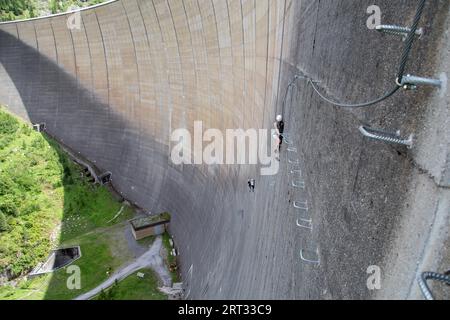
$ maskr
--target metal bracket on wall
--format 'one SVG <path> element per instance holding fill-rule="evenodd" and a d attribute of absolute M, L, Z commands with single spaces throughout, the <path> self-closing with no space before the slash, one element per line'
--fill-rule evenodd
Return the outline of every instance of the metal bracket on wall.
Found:
<path fill-rule="evenodd" d="M 403 37 L 403 41 L 405 41 L 408 35 L 411 31 L 411 28 L 407 27 L 403 27 L 395 25 L 380 25 L 376 27 L 376 30 L 382 33 L 399 36 Z M 423 28 L 419 28 L 421 29 L 416 30 L 416 34 L 419 38 L 420 39 L 423 35 L 424 33 Z"/>
<path fill-rule="evenodd" d="M 40 123 L 38 124 L 33 124 L 33 129 L 37 132 L 44 132 L 46 129 L 46 123 Z"/>
<path fill-rule="evenodd" d="M 305 250 L 301 249 L 300 252 L 300 257 L 302 261 L 313 264 L 320 265 L 320 260 L 319 251 L 317 250 L 314 252 L 309 250 Z M 315 255 L 318 257 L 315 259 L 311 258 L 311 259 L 305 257 L 306 255 L 311 256 Z"/>
<path fill-rule="evenodd" d="M 416 87 L 422 85 L 427 86 L 431 86 L 436 87 L 444 91 L 444 93 L 445 93 L 447 85 L 447 77 L 445 73 L 441 73 L 440 78 L 436 79 L 420 77 L 408 74 L 408 75 L 402 77 L 401 82 L 396 84 L 403 87 L 406 90 L 414 90 L 418 88 Z"/>
<path fill-rule="evenodd" d="M 313 226 L 312 219 L 307 219 L 299 218 L 298 220 L 297 218 L 296 224 L 298 227 L 310 230 L 313 230 Z"/>
<path fill-rule="evenodd" d="M 292 181 L 292 187 L 301 189 L 305 189 L 305 182 L 303 181 Z"/>
<path fill-rule="evenodd" d="M 405 139 L 400 136 L 400 130 L 395 133 L 391 133 L 381 130 L 379 130 L 362 126 L 359 129 L 363 136 L 374 140 L 378 140 L 383 142 L 390 143 L 398 144 L 406 146 L 411 149 L 413 145 L 413 135 L 410 135 L 408 139 Z"/>
<path fill-rule="evenodd" d="M 306 201 L 294 201 L 293 204 L 294 208 L 298 209 L 299 210 L 309 211 L 308 210 L 308 202 Z"/>

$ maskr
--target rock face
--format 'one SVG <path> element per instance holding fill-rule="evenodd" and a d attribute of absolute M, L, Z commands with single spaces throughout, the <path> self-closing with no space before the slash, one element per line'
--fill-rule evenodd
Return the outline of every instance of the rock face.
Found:
<path fill-rule="evenodd" d="M 321 89 L 338 100 L 361 102 L 382 95 L 392 84 L 402 42 L 366 28 L 368 1 L 200 0 L 122 0 L 81 11 L 79 15 L 64 15 L 16 23 L 0 24 L 0 100 L 14 112 L 33 123 L 45 123 L 47 131 L 113 176 L 113 185 L 127 199 L 152 212 L 170 212 L 173 218 L 171 228 L 179 250 L 185 291 L 188 298 L 363 298 L 371 296 L 366 287 L 366 267 L 382 263 L 397 220 L 395 214 L 403 208 L 403 193 L 407 192 L 409 178 L 414 170 L 410 161 L 386 145 L 369 143 L 361 138 L 357 129 L 362 122 L 410 133 L 419 127 L 420 102 L 426 100 L 430 91 L 412 96 L 401 94 L 373 109 L 350 111 L 333 108 L 316 97 L 305 83 L 300 81 L 284 100 L 286 87 L 296 73 L 322 80 Z M 174 165 L 170 159 L 173 146 L 169 136 L 176 129 L 185 128 L 193 132 L 195 120 L 202 120 L 204 129 L 271 129 L 278 113 L 283 113 L 292 150 L 282 150 L 279 175 L 259 177 L 260 167 L 255 165 L 209 166 Z M 435 6 L 427 6 L 424 22 L 434 34 L 418 45 L 409 67 L 420 73 L 434 65 L 433 59 L 424 60 L 442 33 L 442 26 L 448 3 L 436 0 Z M 379 1 L 385 22 L 403 24 L 412 19 L 416 7 L 409 2 Z M 300 251 L 319 254 L 320 267 L 300 260 Z M 297 227 L 296 220 L 313 217 L 313 232 Z M 294 207 L 294 201 L 308 201 L 308 212 Z M 248 192 L 247 180 L 256 177 L 255 194 Z M 295 188 L 293 180 L 305 180 L 306 190 Z"/>

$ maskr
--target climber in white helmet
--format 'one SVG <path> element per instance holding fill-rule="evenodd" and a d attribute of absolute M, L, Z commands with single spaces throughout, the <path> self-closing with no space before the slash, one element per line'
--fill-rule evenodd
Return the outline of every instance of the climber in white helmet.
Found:
<path fill-rule="evenodd" d="M 277 148 L 276 152 L 280 152 L 283 141 L 284 125 L 283 116 L 281 115 L 277 115 L 276 118 L 276 122 L 274 123 L 274 127 L 276 131 L 275 136 L 274 136 L 277 140 L 278 147 Z"/>

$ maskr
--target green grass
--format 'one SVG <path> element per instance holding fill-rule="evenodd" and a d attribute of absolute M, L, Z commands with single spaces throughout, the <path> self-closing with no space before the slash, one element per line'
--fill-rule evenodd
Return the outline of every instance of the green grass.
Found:
<path fill-rule="evenodd" d="M 65 12 L 69 10 L 72 6 L 82 7 L 86 7 L 98 4 L 109 0 L 89 0 L 85 2 L 83 2 L 79 0 L 49 0 L 49 7 L 51 11 L 53 14 Z"/>
<path fill-rule="evenodd" d="M 172 255 L 171 254 L 172 248 L 170 244 L 170 236 L 168 232 L 163 233 L 163 245 L 166 249 L 167 253 L 166 264 L 169 268 L 169 271 L 171 275 L 172 281 L 174 283 L 180 282 L 180 278 L 178 272 L 170 269 L 170 266 L 174 266 L 177 265 L 177 258 Z"/>
<path fill-rule="evenodd" d="M 133 217 L 133 210 L 126 206 L 121 215 L 109 223 L 123 205 L 115 200 L 106 188 L 90 184 L 82 174 L 81 168 L 74 164 L 55 142 L 41 134 L 36 132 L 0 107 L 0 274 L 7 271 L 20 279 L 40 262 L 44 262 L 53 247 L 69 245 L 81 245 L 82 258 L 76 262 L 82 273 L 82 292 L 88 291 L 106 279 L 107 268 L 115 269 L 132 258 L 128 252 L 126 241 L 123 236 L 123 230 L 128 225 L 121 223 Z M 20 280 L 17 286 L 0 286 L 0 299 L 70 299 L 82 293 L 68 290 L 66 284 L 68 276 L 64 268 L 51 275 L 44 276 L 27 281 Z"/>
<path fill-rule="evenodd" d="M 156 237 L 152 236 L 150 236 L 143 239 L 137 241 L 139 245 L 141 245 L 143 247 L 150 248 L 150 247 L 153 243 Z"/>
<path fill-rule="evenodd" d="M 0 109 L 0 213 L 5 219 L 5 224 L 0 231 L 0 273 L 7 271 L 17 276 L 29 271 L 34 265 L 48 254 L 51 244 L 51 234 L 63 217 L 63 201 L 64 193 L 62 181 L 64 169 L 59 162 L 59 156 L 56 150 L 47 143 L 45 139 L 30 128 L 13 117 Z"/>
<path fill-rule="evenodd" d="M 73 264 L 80 268 L 81 274 L 81 290 L 69 290 L 67 287 L 67 280 L 70 275 L 66 268 L 59 270 L 52 275 L 52 278 L 46 290 L 45 299 L 52 300 L 63 300 L 72 299 L 81 294 L 94 288 L 107 279 L 109 270 L 113 270 L 119 267 L 124 261 L 113 256 L 110 247 L 110 240 L 107 234 L 103 233 L 94 233 L 72 240 L 70 244 L 79 244 L 82 252 L 82 257 Z"/>
<path fill-rule="evenodd" d="M 151 269 L 142 269 L 126 278 L 113 286 L 96 297 L 95 300 L 167 300 L 167 296 L 158 290 L 158 278 Z M 146 274 L 143 279 L 139 278 L 136 274 L 139 272 Z"/>
<path fill-rule="evenodd" d="M 72 299 L 94 288 L 103 282 L 108 278 L 108 271 L 113 272 L 133 258 L 126 247 L 126 240 L 123 236 L 123 230 L 126 224 L 122 224 L 111 227 L 99 229 L 82 236 L 73 239 L 62 244 L 63 246 L 79 245 L 81 249 L 82 257 L 71 265 L 79 266 L 81 273 L 81 290 L 69 290 L 67 287 L 67 282 L 69 275 L 66 268 L 61 269 L 53 273 L 37 277 L 27 281 L 23 281 L 15 288 L 8 286 L 0 287 L 0 300 L 15 300 L 19 299 L 34 300 L 65 300 Z"/>

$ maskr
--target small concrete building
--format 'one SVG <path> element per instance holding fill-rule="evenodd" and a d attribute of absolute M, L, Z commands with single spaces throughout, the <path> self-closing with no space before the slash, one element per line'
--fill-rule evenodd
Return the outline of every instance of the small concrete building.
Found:
<path fill-rule="evenodd" d="M 163 214 L 148 216 L 149 217 L 138 218 L 130 221 L 132 228 L 132 232 L 136 240 L 140 240 L 146 238 L 150 236 L 155 236 L 163 234 L 167 229 L 171 219 L 170 214 L 166 213 L 161 213 Z"/>

